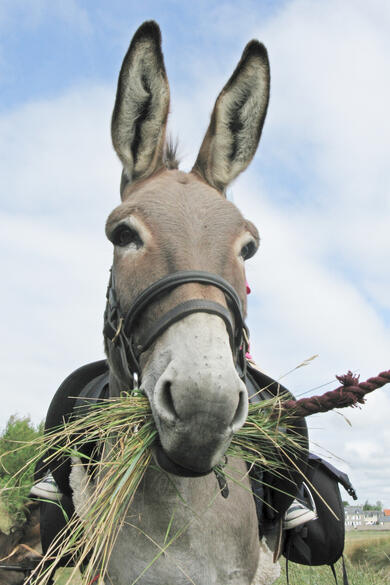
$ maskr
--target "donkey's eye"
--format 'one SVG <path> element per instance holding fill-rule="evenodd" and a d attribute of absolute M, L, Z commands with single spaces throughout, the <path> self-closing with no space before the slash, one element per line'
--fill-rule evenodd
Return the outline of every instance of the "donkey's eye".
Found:
<path fill-rule="evenodd" d="M 247 260 L 252 257 L 255 253 L 257 249 L 255 242 L 252 240 L 242 247 L 240 254 L 244 260 Z"/>
<path fill-rule="evenodd" d="M 143 243 L 138 233 L 133 229 L 127 225 L 123 224 L 116 227 L 112 234 L 110 239 L 115 246 L 124 247 L 133 244 L 138 250 L 143 244 Z"/>

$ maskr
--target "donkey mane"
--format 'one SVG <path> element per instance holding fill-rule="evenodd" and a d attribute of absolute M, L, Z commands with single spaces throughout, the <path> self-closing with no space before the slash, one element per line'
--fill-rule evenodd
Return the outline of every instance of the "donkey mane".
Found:
<path fill-rule="evenodd" d="M 172 136 L 168 136 L 164 145 L 163 160 L 164 166 L 169 170 L 174 170 L 179 168 L 180 161 L 177 156 L 178 146 L 178 140 L 173 140 Z"/>

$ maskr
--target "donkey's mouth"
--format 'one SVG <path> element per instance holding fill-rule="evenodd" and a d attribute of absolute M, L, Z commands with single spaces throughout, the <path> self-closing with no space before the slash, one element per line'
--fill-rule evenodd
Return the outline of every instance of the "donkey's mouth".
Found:
<path fill-rule="evenodd" d="M 153 452 L 155 460 L 159 467 L 165 471 L 172 474 L 183 477 L 199 477 L 207 475 L 212 472 L 212 468 L 206 471 L 196 471 L 192 469 L 183 466 L 177 463 L 166 454 L 159 442 L 154 448 Z"/>

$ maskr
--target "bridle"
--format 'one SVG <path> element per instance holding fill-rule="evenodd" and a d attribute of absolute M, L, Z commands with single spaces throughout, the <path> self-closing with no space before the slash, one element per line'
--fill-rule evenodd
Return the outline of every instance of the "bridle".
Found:
<path fill-rule="evenodd" d="M 135 299 L 125 314 L 120 307 L 115 286 L 115 273 L 112 267 L 107 292 L 107 302 L 104 317 L 104 333 L 105 341 L 109 346 L 110 352 L 114 352 L 114 358 L 120 366 L 133 394 L 135 387 L 135 378 L 141 379 L 142 373 L 139 361 L 142 353 L 146 351 L 160 335 L 172 325 L 191 314 L 201 312 L 216 315 L 223 319 L 228 333 L 233 357 L 238 375 L 248 388 L 248 384 L 253 384 L 247 373 L 247 362 L 245 357 L 248 349 L 248 332 L 242 313 L 242 304 L 234 288 L 223 278 L 216 274 L 196 270 L 178 271 L 167 275 L 153 283 L 141 292 Z M 143 331 L 139 319 L 150 304 L 159 299 L 166 293 L 181 285 L 195 283 L 214 286 L 224 293 L 228 308 L 217 302 L 205 299 L 195 299 L 184 301 L 166 312 Z M 210 472 L 197 473 L 182 467 L 169 459 L 161 448 L 156 451 L 157 464 L 170 473 L 187 477 L 196 477 Z M 228 498 L 229 491 L 223 469 L 214 468 L 222 496 Z M 248 390 L 249 402 L 258 402 L 262 400 L 259 394 L 259 387 L 254 379 L 253 396 Z M 134 334 L 136 328 L 142 331 L 137 341 Z"/>
<path fill-rule="evenodd" d="M 173 324 L 193 313 L 206 313 L 216 315 L 223 319 L 228 332 L 234 361 L 238 372 L 241 378 L 245 378 L 245 354 L 247 350 L 248 331 L 243 318 L 241 301 L 235 290 L 225 279 L 218 275 L 202 271 L 179 271 L 169 274 L 153 283 L 141 292 L 135 299 L 126 313 L 122 312 L 117 296 L 115 285 L 115 273 L 112 267 L 107 292 L 107 302 L 104 317 L 104 327 L 103 331 L 105 339 L 111 346 L 112 350 L 118 354 L 123 372 L 132 384 L 134 380 L 134 373 L 140 379 L 142 374 L 139 361 L 141 354 L 147 350 L 159 336 Z M 179 286 L 187 283 L 196 283 L 214 286 L 223 292 L 227 301 L 228 309 L 218 302 L 205 299 L 193 299 L 182 302 L 164 314 L 142 333 L 137 343 L 134 336 L 135 324 L 147 307 L 166 293 Z"/>

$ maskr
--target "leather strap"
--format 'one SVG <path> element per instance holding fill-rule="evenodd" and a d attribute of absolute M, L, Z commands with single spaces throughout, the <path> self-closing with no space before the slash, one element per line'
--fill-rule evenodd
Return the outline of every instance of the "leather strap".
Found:
<path fill-rule="evenodd" d="M 232 299 L 234 305 L 241 311 L 241 302 L 236 292 L 228 282 L 219 275 L 203 271 L 177 271 L 162 278 L 152 284 L 138 295 L 127 313 L 125 320 L 125 332 L 127 333 L 138 314 L 158 296 L 180 285 L 197 282 L 196 283 L 215 286 L 223 291 L 226 295 Z"/>
<path fill-rule="evenodd" d="M 235 331 L 239 330 L 239 334 L 241 337 L 243 321 L 241 301 L 233 287 L 224 279 L 218 275 L 202 271 L 178 271 L 162 278 L 152 284 L 139 294 L 133 302 L 124 319 L 124 331 L 126 335 L 130 335 L 135 322 L 137 318 L 145 309 L 149 305 L 165 293 L 183 284 L 196 283 L 214 286 L 222 290 L 231 302 L 231 308 L 233 312 L 235 321 Z M 223 308 L 221 304 L 217 304 Z"/>
<path fill-rule="evenodd" d="M 343 585 L 349 585 L 348 577 L 345 562 L 344 555 L 342 555 L 342 565 L 343 581 Z"/>
<path fill-rule="evenodd" d="M 141 375 L 138 358 L 169 326 L 195 312 L 204 312 L 221 317 L 225 323 L 229 334 L 233 355 L 238 367 L 242 369 L 242 376 L 245 375 L 245 359 L 246 343 L 243 337 L 243 332 L 246 327 L 243 319 L 241 301 L 233 287 L 221 276 L 203 271 L 179 271 L 168 275 L 160 279 L 149 286 L 136 297 L 126 314 L 122 314 L 116 294 L 115 285 L 115 276 L 112 268 L 107 293 L 107 303 L 104 321 L 104 337 L 115 345 L 125 377 L 131 380 L 133 372 Z M 181 303 L 166 313 L 144 332 L 136 347 L 133 336 L 136 322 L 146 308 L 153 302 L 159 300 L 162 295 L 176 287 L 187 283 L 195 283 L 214 286 L 221 290 L 227 299 L 229 310 L 220 303 L 205 299 L 194 299 Z"/>
<path fill-rule="evenodd" d="M 336 565 L 332 564 L 330 566 L 335 582 L 336 585 L 338 585 L 337 575 L 336 572 L 335 566 Z"/>
<path fill-rule="evenodd" d="M 141 353 L 149 348 L 156 339 L 167 329 L 176 322 L 196 312 L 202 312 L 217 315 L 223 319 L 227 328 L 231 344 L 234 349 L 234 325 L 229 311 L 223 307 L 220 303 L 203 299 L 194 299 L 181 303 L 166 313 L 161 318 L 142 334 L 137 347 L 137 352 Z"/>

